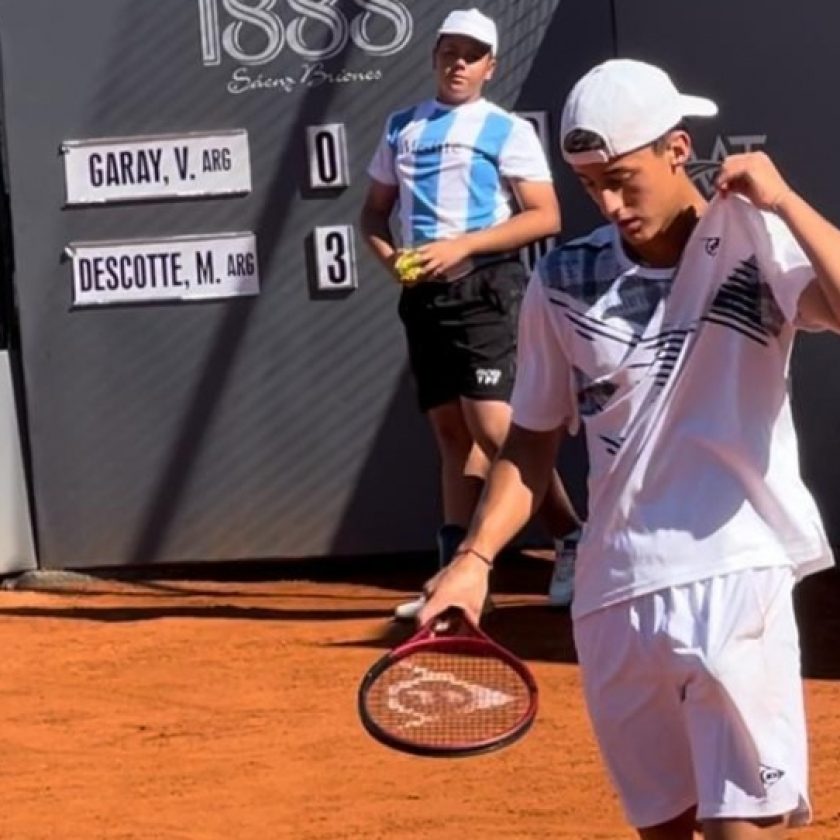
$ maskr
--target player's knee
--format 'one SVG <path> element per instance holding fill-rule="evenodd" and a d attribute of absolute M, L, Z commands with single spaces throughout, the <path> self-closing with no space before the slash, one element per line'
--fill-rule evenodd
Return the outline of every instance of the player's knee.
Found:
<path fill-rule="evenodd" d="M 433 418 L 433 427 L 436 440 L 441 451 L 454 457 L 460 456 L 463 461 L 467 460 L 473 445 L 473 440 L 469 430 L 461 417 L 453 412 L 439 414 Z"/>

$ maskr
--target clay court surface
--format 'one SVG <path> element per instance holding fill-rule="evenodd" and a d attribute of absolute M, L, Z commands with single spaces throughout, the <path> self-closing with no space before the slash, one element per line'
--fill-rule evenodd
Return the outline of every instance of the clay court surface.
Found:
<path fill-rule="evenodd" d="M 0 591 L 0 642 L 2 646 L 0 839 L 99 840 L 333 839 L 484 840 L 491 838 L 630 839 L 602 770 L 583 707 L 568 615 L 541 605 L 551 565 L 538 556 L 504 560 L 499 571 L 500 608 L 485 621 L 489 632 L 531 663 L 543 693 L 539 720 L 525 740 L 505 751 L 478 758 L 454 760 L 423 759 L 390 752 L 365 735 L 355 716 L 355 686 L 369 663 L 406 634 L 388 621 L 393 602 L 419 584 L 429 567 L 426 559 L 274 565 L 212 574 L 207 568 L 134 580 L 100 578 L 67 591 Z M 833 571 L 807 581 L 799 592 L 812 746 L 812 792 L 817 821 L 793 836 L 812 840 L 840 839 L 840 575 Z"/>

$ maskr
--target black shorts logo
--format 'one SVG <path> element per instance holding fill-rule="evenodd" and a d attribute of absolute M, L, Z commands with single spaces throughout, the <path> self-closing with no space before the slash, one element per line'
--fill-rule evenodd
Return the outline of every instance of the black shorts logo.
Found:
<path fill-rule="evenodd" d="M 477 384 L 482 385 L 494 386 L 498 385 L 501 380 L 502 374 L 501 370 L 494 368 L 478 368 L 475 372 Z"/>

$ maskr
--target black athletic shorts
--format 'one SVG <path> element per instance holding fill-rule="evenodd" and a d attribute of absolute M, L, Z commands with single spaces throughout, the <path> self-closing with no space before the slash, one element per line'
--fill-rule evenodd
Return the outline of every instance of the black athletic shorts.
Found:
<path fill-rule="evenodd" d="M 515 372 L 518 322 L 521 303 L 527 281 L 527 273 L 517 257 L 506 255 L 477 269 L 460 279 L 449 282 L 423 282 L 403 290 L 399 304 L 399 313 L 406 331 L 410 364 L 416 383 L 418 402 L 424 412 L 462 397 L 478 400 L 510 400 Z"/>

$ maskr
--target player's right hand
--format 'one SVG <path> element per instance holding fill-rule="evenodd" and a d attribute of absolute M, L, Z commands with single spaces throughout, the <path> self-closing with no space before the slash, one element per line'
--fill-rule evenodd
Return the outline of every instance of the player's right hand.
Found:
<path fill-rule="evenodd" d="M 745 196 L 760 210 L 778 212 L 783 201 L 792 194 L 791 189 L 767 154 L 759 151 L 732 155 L 724 159 L 716 180 L 716 187 L 723 196 L 733 193 Z"/>
<path fill-rule="evenodd" d="M 483 561 L 469 553 L 456 554 L 452 562 L 439 572 L 424 585 L 426 604 L 417 616 L 418 625 L 422 626 L 452 607 L 460 607 L 474 623 L 478 624 L 488 591 L 489 566 Z"/>

